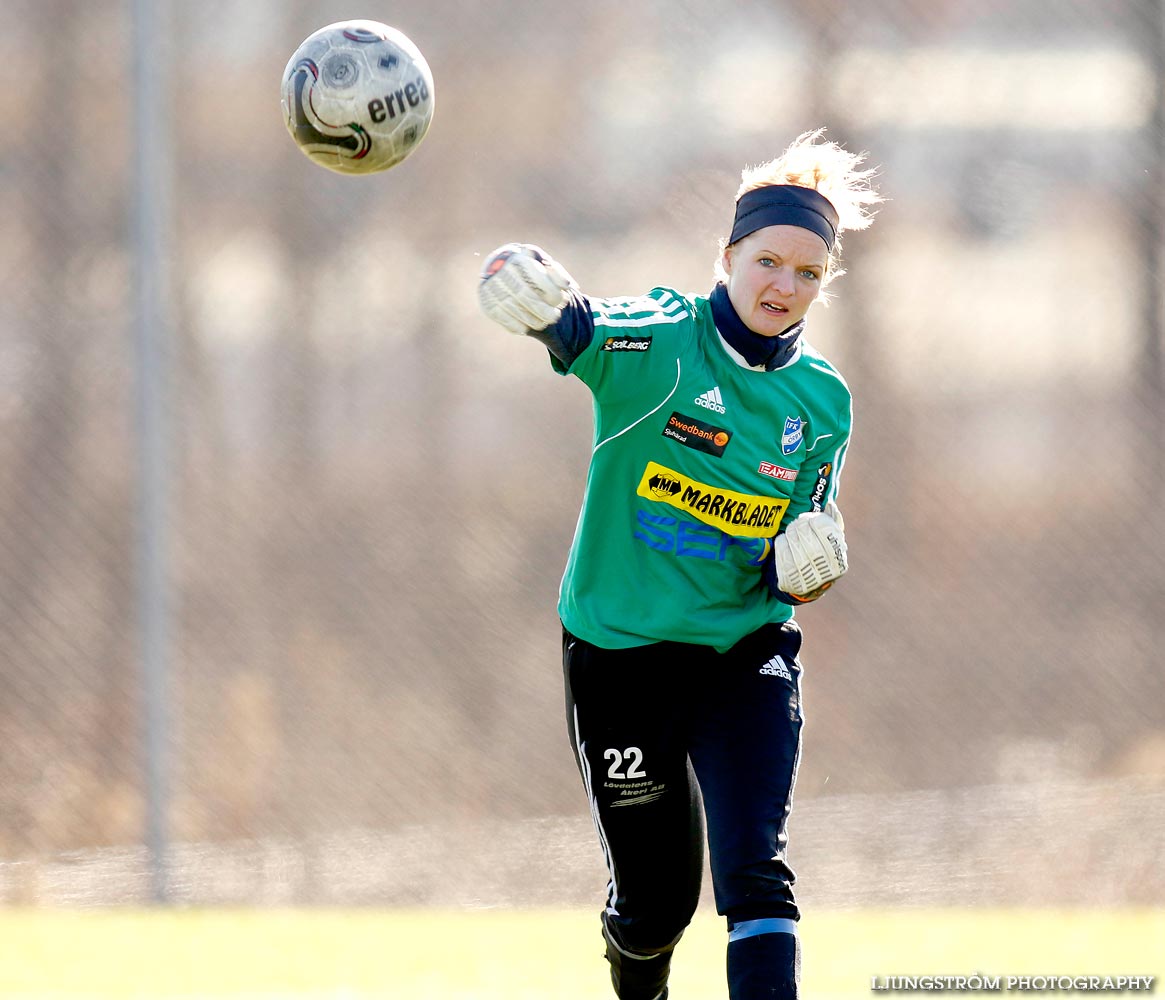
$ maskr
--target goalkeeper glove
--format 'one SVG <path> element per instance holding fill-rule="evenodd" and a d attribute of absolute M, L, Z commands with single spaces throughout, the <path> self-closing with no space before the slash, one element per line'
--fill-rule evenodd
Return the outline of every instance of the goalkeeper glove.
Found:
<path fill-rule="evenodd" d="M 816 599 L 847 571 L 848 559 L 843 520 L 839 509 L 833 501 L 829 501 L 824 510 L 804 513 L 795 518 L 784 532 L 772 540 L 777 590 L 792 597 L 795 603 L 804 603 Z"/>
<path fill-rule="evenodd" d="M 478 301 L 486 316 L 512 333 L 519 335 L 544 329 L 557 321 L 568 298 L 568 289 L 576 287 L 568 272 L 534 244 L 504 244 L 491 253 L 484 266 L 478 288 Z"/>

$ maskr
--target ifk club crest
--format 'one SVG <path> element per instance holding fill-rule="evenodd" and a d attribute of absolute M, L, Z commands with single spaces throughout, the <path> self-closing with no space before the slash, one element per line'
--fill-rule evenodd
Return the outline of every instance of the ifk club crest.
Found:
<path fill-rule="evenodd" d="M 801 445 L 803 437 L 803 427 L 804 421 L 799 417 L 786 417 L 781 442 L 782 454 L 786 456 L 792 455 Z"/>

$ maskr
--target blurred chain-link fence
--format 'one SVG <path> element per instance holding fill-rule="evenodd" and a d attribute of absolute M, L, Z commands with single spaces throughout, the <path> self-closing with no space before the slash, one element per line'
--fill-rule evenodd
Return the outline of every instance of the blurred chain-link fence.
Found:
<path fill-rule="evenodd" d="M 283 131 L 277 92 L 282 65 L 304 35 L 353 12 L 334 1 L 175 0 L 168 46 L 174 139 L 169 534 L 173 591 L 167 822 L 174 845 L 173 897 L 191 901 L 575 901 L 601 886 L 562 718 L 555 594 L 582 491 L 590 439 L 590 401 L 581 384 L 552 375 L 539 348 L 487 326 L 473 299 L 481 255 L 511 238 L 544 244 L 593 295 L 642 292 L 657 282 L 706 292 L 742 166 L 775 156 L 794 135 L 819 125 L 879 166 L 886 203 L 873 230 L 851 236 L 834 303 L 811 314 L 811 339 L 843 369 L 854 391 L 856 428 L 842 495 L 854 568 L 828 599 L 805 611 L 807 740 L 792 828 L 792 860 L 823 901 L 900 901 L 1076 902 L 1090 867 L 1109 902 L 1165 901 L 1165 491 L 1162 302 L 1165 219 L 1165 13 L 1159 0 L 767 3 L 393 4 L 370 0 L 359 14 L 398 25 L 424 50 L 437 82 L 433 129 L 412 160 L 383 176 L 344 179 L 309 164 Z M 132 89 L 129 15 L 125 3 L 7 0 L 0 64 L 7 141 L 0 155 L 0 753 L 0 902 L 141 900 L 146 800 L 134 568 L 136 440 L 133 422 Z"/>

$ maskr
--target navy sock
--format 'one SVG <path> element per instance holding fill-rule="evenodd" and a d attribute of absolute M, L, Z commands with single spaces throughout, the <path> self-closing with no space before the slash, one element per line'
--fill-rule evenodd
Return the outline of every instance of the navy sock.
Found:
<path fill-rule="evenodd" d="M 797 1000 L 800 965 L 799 942 L 795 932 L 772 932 L 761 928 L 768 924 L 792 925 L 791 921 L 781 921 L 751 921 L 736 925 L 730 935 L 727 954 L 727 968 L 730 1000 Z"/>

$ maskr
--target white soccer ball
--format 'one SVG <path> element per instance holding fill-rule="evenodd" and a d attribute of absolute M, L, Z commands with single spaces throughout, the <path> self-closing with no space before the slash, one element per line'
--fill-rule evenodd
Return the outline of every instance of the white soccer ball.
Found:
<path fill-rule="evenodd" d="M 289 60 L 283 74 L 281 100 L 286 127 L 301 150 L 315 163 L 344 174 L 365 174 L 385 170 L 403 161 L 417 147 L 429 128 L 434 108 L 434 88 L 431 70 L 417 46 L 400 31 L 374 20 L 352 20 L 327 25 L 308 36 Z"/>

